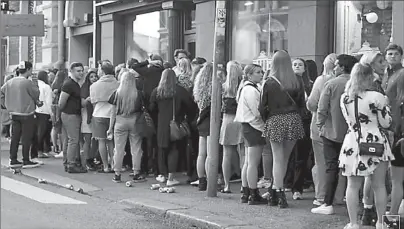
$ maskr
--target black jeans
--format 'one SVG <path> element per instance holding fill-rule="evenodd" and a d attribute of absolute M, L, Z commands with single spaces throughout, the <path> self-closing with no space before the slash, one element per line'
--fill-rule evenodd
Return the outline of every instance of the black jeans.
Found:
<path fill-rule="evenodd" d="M 342 143 L 335 142 L 326 138 L 322 137 L 323 143 L 323 149 L 326 167 L 326 192 L 324 202 L 327 205 L 332 205 L 335 195 L 336 190 L 338 185 L 339 171 L 338 163 L 340 151 L 342 147 Z"/>
<path fill-rule="evenodd" d="M 165 176 L 169 173 L 173 173 L 177 172 L 178 159 L 179 153 L 177 147 L 177 142 L 171 142 L 169 147 L 165 148 L 159 148 L 158 155 L 158 163 L 159 173 Z"/>
<path fill-rule="evenodd" d="M 10 160 L 13 161 L 17 160 L 19 143 L 22 142 L 22 151 L 23 161 L 29 161 L 29 153 L 32 141 L 34 135 L 35 121 L 34 115 L 24 116 L 16 115 L 12 115 L 12 132 L 10 148 Z"/>
<path fill-rule="evenodd" d="M 46 141 L 47 137 L 46 135 L 49 134 L 49 123 L 50 115 L 46 114 L 36 113 L 36 126 L 37 128 L 36 133 L 37 137 L 36 142 L 37 146 L 37 150 L 41 152 L 45 152 L 47 149 L 47 145 Z"/>

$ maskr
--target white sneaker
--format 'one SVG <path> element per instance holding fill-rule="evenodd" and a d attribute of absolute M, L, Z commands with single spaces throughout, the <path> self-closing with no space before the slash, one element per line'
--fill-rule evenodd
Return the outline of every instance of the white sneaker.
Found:
<path fill-rule="evenodd" d="M 353 224 L 349 223 L 343 228 L 346 229 L 359 229 L 360 228 L 358 224 Z"/>
<path fill-rule="evenodd" d="M 39 160 L 38 158 L 33 158 L 35 159 L 31 159 L 31 161 L 37 163 L 39 165 L 44 165 L 44 162 Z"/>
<path fill-rule="evenodd" d="M 195 181 L 190 183 L 190 185 L 194 186 L 198 186 L 199 184 L 199 179 Z"/>
<path fill-rule="evenodd" d="M 293 190 L 290 188 L 286 188 L 285 187 L 284 192 L 291 192 Z"/>
<path fill-rule="evenodd" d="M 302 197 L 302 193 L 298 192 L 294 192 L 293 195 L 293 200 L 302 200 L 303 198 Z"/>
<path fill-rule="evenodd" d="M 167 181 L 166 186 L 170 187 L 173 186 L 179 185 L 181 183 L 177 180 L 173 179 L 172 181 L 168 180 Z"/>
<path fill-rule="evenodd" d="M 58 156 L 58 154 L 52 151 L 45 153 L 50 157 L 55 157 L 57 154 Z"/>
<path fill-rule="evenodd" d="M 311 212 L 315 214 L 319 214 L 330 215 L 334 214 L 334 210 L 332 205 L 326 206 L 328 205 L 324 204 L 316 208 L 311 209 Z"/>
<path fill-rule="evenodd" d="M 61 152 L 53 157 L 57 158 L 63 158 L 63 152 L 61 151 Z"/>
<path fill-rule="evenodd" d="M 263 176 L 258 182 L 257 184 L 257 188 L 262 189 L 260 188 L 264 188 L 266 189 L 270 188 L 272 184 L 271 185 L 271 180 L 269 179 L 265 179 Z"/>
<path fill-rule="evenodd" d="M 161 182 L 159 183 L 163 183 L 166 182 L 166 178 L 162 175 L 158 175 L 156 178 L 156 181 Z"/>
<path fill-rule="evenodd" d="M 313 205 L 317 206 L 321 206 L 322 205 L 324 201 L 319 199 L 316 199 L 313 201 Z"/>

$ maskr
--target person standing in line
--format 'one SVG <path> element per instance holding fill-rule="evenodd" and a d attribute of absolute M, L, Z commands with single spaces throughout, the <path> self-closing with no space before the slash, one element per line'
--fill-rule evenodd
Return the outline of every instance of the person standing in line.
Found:
<path fill-rule="evenodd" d="M 176 49 L 174 52 L 174 59 L 176 63 L 176 67 L 175 65 L 172 69 L 175 73 L 178 76 L 181 72 L 178 66 L 179 65 L 179 61 L 184 58 L 190 59 L 190 53 L 187 51 L 183 49 Z"/>
<path fill-rule="evenodd" d="M 23 60 L 18 67 L 19 76 L 13 78 L 5 83 L 1 88 L 1 105 L 10 112 L 12 123 L 12 131 L 10 149 L 10 166 L 14 166 L 21 165 L 25 168 L 30 168 L 39 166 L 39 164 L 30 160 L 29 157 L 29 153 L 35 129 L 34 128 L 34 115 L 36 107 L 43 105 L 39 101 L 39 94 L 40 94 L 37 77 L 33 77 L 32 80 L 27 79 L 32 75 L 32 63 Z M 22 143 L 22 149 L 23 163 L 17 160 L 20 139 Z"/>
<path fill-rule="evenodd" d="M 358 61 L 356 58 L 350 55 L 342 54 L 337 57 L 334 70 L 336 78 L 328 81 L 325 85 L 320 97 L 317 113 L 317 119 L 316 124 L 323 142 L 323 150 L 326 166 L 326 190 L 324 202 L 321 206 L 311 209 L 311 213 L 329 215 L 334 213 L 333 203 L 339 180 L 339 176 L 338 159 L 344 138 L 348 128 L 347 124 L 342 114 L 340 103 L 340 97 L 344 92 L 346 84 L 350 78 L 350 74 L 353 67 Z"/>
<path fill-rule="evenodd" d="M 385 90 L 386 94 L 389 99 L 393 118 L 392 131 L 391 135 L 395 135 L 395 139 L 398 139 L 400 132 L 398 128 L 401 121 L 400 106 L 403 98 L 402 97 L 404 72 L 404 68 L 401 62 L 403 57 L 403 49 L 401 46 L 394 44 L 390 44 L 385 51 L 385 55 L 388 66 L 386 73 L 384 77 L 382 86 Z M 403 197 L 404 181 L 404 160 L 402 152 L 402 147 L 394 146 L 393 149 L 393 153 L 396 159 L 391 162 L 392 167 L 390 167 L 392 186 L 391 199 L 391 206 L 389 214 L 393 215 L 397 215 L 401 201 Z"/>
<path fill-rule="evenodd" d="M 110 117 L 113 106 L 112 104 L 108 103 L 109 99 L 113 93 L 118 89 L 119 83 L 115 77 L 114 67 L 111 62 L 107 60 L 100 61 L 98 72 L 99 80 L 90 86 L 90 96 L 91 102 L 94 106 L 92 122 L 93 137 L 98 140 L 99 146 L 99 150 L 103 165 L 103 169 L 99 170 L 99 172 L 104 173 L 113 173 L 113 164 L 114 144 L 113 140 L 107 136 L 107 132 L 109 128 L 110 121 Z"/>
<path fill-rule="evenodd" d="M 315 198 L 312 204 L 316 206 L 320 206 L 323 204 L 325 195 L 325 186 L 326 182 L 325 178 L 326 168 L 323 153 L 323 144 L 319 132 L 319 130 L 316 124 L 317 118 L 317 112 L 320 96 L 326 82 L 334 78 L 334 74 L 333 72 L 337 56 L 337 55 L 333 53 L 328 55 L 325 59 L 323 63 L 323 72 L 321 76 L 317 77 L 314 83 L 312 91 L 307 101 L 307 106 L 308 110 L 312 112 L 311 131 L 312 146 L 313 148 L 315 164 L 312 170 L 313 179 L 315 187 Z"/>
<path fill-rule="evenodd" d="M 81 98 L 81 89 L 79 83 L 83 77 L 83 71 L 84 69 L 82 64 L 74 61 L 70 66 L 71 76 L 65 80 L 62 86 L 58 105 L 59 105 L 61 111 L 62 133 L 65 136 L 63 141 L 67 142 L 67 147 L 63 149 L 63 163 L 65 167 L 65 171 L 69 173 L 86 173 L 87 169 L 78 165 L 76 160 L 79 156 L 80 148 L 79 140 L 80 142 L 81 120 L 81 109 L 85 104 L 85 100 Z"/>

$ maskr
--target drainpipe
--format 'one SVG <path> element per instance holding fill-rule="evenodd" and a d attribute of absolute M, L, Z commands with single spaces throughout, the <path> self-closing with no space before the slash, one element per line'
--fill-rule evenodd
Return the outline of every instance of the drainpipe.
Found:
<path fill-rule="evenodd" d="M 58 1 L 58 58 L 57 67 L 61 69 L 64 69 L 65 63 L 65 29 L 63 24 L 65 12 L 65 1 Z"/>

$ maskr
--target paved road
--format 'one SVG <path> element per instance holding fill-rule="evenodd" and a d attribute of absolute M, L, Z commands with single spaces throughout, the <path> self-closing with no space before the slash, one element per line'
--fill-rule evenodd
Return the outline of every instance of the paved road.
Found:
<path fill-rule="evenodd" d="M 88 196 L 73 192 L 63 188 L 47 185 L 38 184 L 35 180 L 23 176 L 13 175 L 2 168 L 1 185 L 1 229 L 51 229 L 79 228 L 97 229 L 108 228 L 160 229 L 175 228 L 158 219 L 154 219 L 151 215 L 138 215 L 133 210 L 119 203 L 110 201 L 93 196 Z"/>

